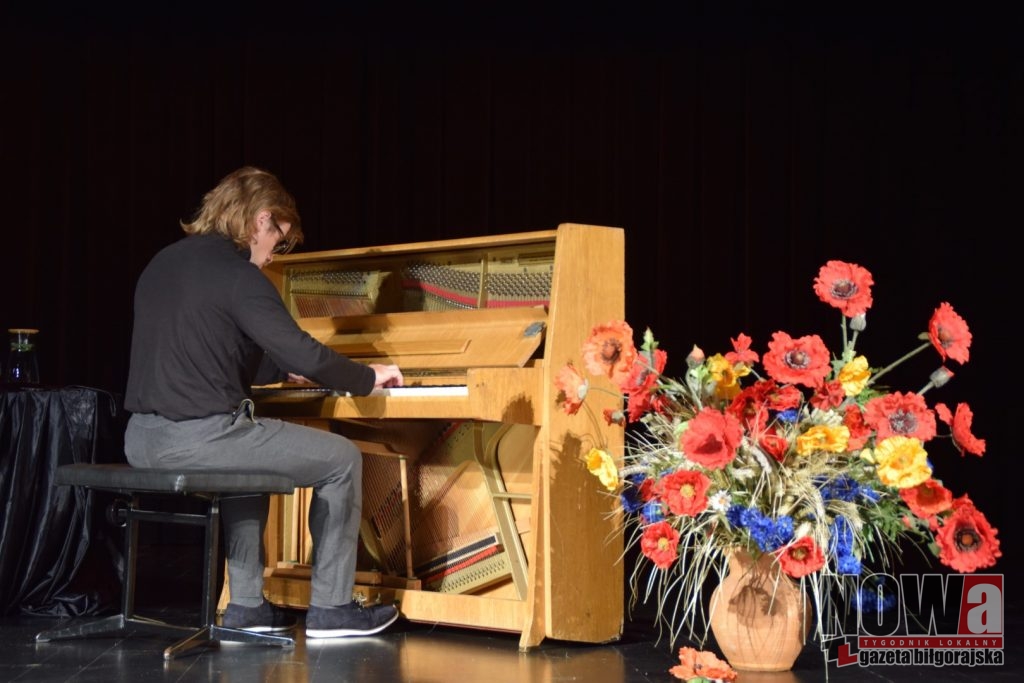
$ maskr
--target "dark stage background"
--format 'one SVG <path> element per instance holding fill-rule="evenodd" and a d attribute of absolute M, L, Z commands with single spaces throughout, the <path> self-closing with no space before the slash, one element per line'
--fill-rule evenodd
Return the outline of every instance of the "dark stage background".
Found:
<path fill-rule="evenodd" d="M 949 447 L 932 453 L 936 472 L 957 495 L 967 492 L 1002 532 L 1004 559 L 995 569 L 1010 575 L 1019 566 L 1018 479 L 1019 299 L 1017 250 L 1024 124 L 1022 25 L 980 3 L 958 14 L 902 2 L 876 11 L 860 2 L 844 13 L 788 2 L 676 2 L 520 10 L 432 3 L 353 9 L 295 4 L 190 10 L 153 3 L 142 17 L 111 10 L 0 10 L 0 194 L 4 256 L 0 327 L 38 327 L 42 379 L 52 385 L 82 384 L 121 393 L 126 379 L 134 281 L 153 252 L 182 235 L 177 220 L 189 217 L 207 189 L 240 164 L 255 164 L 276 172 L 300 203 L 308 251 L 547 229 L 568 221 L 621 226 L 627 231 L 627 317 L 638 333 L 650 325 L 669 353 L 669 371 L 682 372 L 683 358 L 695 342 L 709 353 L 728 350 L 729 338 L 745 331 L 762 354 L 773 330 L 820 335 L 832 349 L 839 345 L 838 313 L 816 300 L 811 282 L 826 259 L 854 260 L 875 274 L 875 303 L 859 347 L 874 365 L 884 365 L 914 347 L 936 305 L 946 300 L 967 320 L 974 334 L 970 362 L 928 400 L 972 404 L 975 433 L 989 443 L 986 457 L 962 459 Z M 930 350 L 889 378 L 902 390 L 919 390 L 939 361 Z"/>

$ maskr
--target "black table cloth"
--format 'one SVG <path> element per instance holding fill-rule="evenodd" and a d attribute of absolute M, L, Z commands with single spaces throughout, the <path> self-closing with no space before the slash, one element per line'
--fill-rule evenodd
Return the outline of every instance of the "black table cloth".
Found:
<path fill-rule="evenodd" d="M 67 387 L 56 389 L 4 387 L 0 404 L 0 614 L 24 613 L 51 616 L 79 616 L 99 612 L 115 600 L 120 583 L 113 558 L 96 539 L 105 525 L 97 523 L 103 511 L 91 492 L 74 487 L 53 487 L 54 472 L 59 465 L 78 462 L 124 462 L 123 435 L 126 418 L 118 395 L 86 387 Z M 119 548 L 118 541 L 112 539 L 111 547 Z"/>

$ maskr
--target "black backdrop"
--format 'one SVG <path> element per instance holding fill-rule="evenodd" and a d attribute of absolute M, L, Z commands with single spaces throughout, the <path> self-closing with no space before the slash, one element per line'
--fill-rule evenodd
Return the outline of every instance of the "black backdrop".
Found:
<path fill-rule="evenodd" d="M 856 261 L 875 274 L 875 302 L 860 349 L 878 366 L 912 348 L 938 302 L 950 301 L 975 333 L 970 362 L 929 401 L 968 401 L 975 410 L 975 432 L 989 442 L 986 457 L 962 460 L 950 451 L 932 457 L 938 474 L 956 494 L 968 493 L 1002 531 L 1005 574 L 1019 565 L 1015 540 L 1017 359 L 1016 240 L 1024 119 L 1021 24 L 984 5 L 956 14 L 925 4 L 829 11 L 796 2 L 650 2 L 509 11 L 485 5 L 427 3 L 351 9 L 344 3 L 224 6 L 191 11 L 182 5 L 113 10 L 68 10 L 52 16 L 7 6 L 0 13 L 0 220 L 3 224 L 0 328 L 38 326 L 43 379 L 53 385 L 80 384 L 123 393 L 127 368 L 133 282 L 151 254 L 181 234 L 177 223 L 224 174 L 246 163 L 276 172 L 298 199 L 310 250 L 537 230 L 570 221 L 623 226 L 627 236 L 627 313 L 638 333 L 650 325 L 670 353 L 670 373 L 695 342 L 709 352 L 727 350 L 729 338 L 746 331 L 760 352 L 774 330 L 821 335 L 832 349 L 838 345 L 838 318 L 810 290 L 817 268 L 829 258 Z M 890 379 L 902 390 L 919 389 L 938 360 L 928 352 Z"/>

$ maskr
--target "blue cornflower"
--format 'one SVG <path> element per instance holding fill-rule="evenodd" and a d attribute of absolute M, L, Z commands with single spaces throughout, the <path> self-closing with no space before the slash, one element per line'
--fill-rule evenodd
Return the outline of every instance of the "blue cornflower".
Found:
<path fill-rule="evenodd" d="M 862 485 L 860 488 L 860 492 L 863 497 L 870 502 L 875 503 L 880 499 L 880 495 L 872 488 L 868 485 Z"/>
<path fill-rule="evenodd" d="M 747 508 L 742 515 L 744 524 L 748 529 L 751 536 L 761 551 L 766 552 L 774 551 L 791 540 L 793 535 L 793 519 L 788 516 L 782 516 L 774 520 L 764 515 L 754 508 Z"/>
<path fill-rule="evenodd" d="M 831 534 L 830 551 L 837 555 L 848 554 L 852 551 L 852 547 L 854 536 L 853 530 L 850 524 L 846 518 L 840 515 L 836 517 L 831 526 Z"/>
<path fill-rule="evenodd" d="M 832 480 L 826 480 L 820 487 L 823 500 L 839 500 L 847 502 L 853 502 L 860 493 L 860 485 L 855 479 L 843 474 Z"/>
<path fill-rule="evenodd" d="M 640 488 L 643 482 L 647 478 L 642 474 L 634 474 L 625 478 L 631 485 L 624 487 L 620 497 L 623 509 L 626 514 L 634 514 L 643 507 L 644 502 L 640 497 Z"/>
<path fill-rule="evenodd" d="M 746 526 L 744 519 L 744 513 L 746 509 L 744 506 L 737 504 L 732 504 L 726 513 L 726 517 L 730 525 L 736 528 L 742 528 Z"/>
<path fill-rule="evenodd" d="M 839 574 L 850 575 L 860 575 L 862 568 L 862 564 L 859 558 L 850 553 L 837 554 L 837 570 Z"/>
<path fill-rule="evenodd" d="M 835 517 L 834 522 L 830 525 L 831 533 L 829 551 L 836 556 L 837 573 L 859 575 L 862 570 L 861 560 L 853 554 L 854 531 L 848 520 L 842 515 Z"/>
<path fill-rule="evenodd" d="M 776 416 L 776 419 L 782 422 L 791 424 L 796 423 L 799 418 L 799 412 L 796 408 L 779 411 Z"/>
<path fill-rule="evenodd" d="M 876 587 L 867 587 L 863 585 L 859 588 L 854 598 L 856 607 L 860 612 L 865 613 L 885 612 L 891 609 L 896 603 L 896 594 L 888 591 L 885 588 L 884 578 L 879 578 Z"/>
<path fill-rule="evenodd" d="M 664 519 L 664 514 L 660 502 L 656 501 L 649 501 L 643 505 L 640 514 L 646 524 L 655 523 Z"/>

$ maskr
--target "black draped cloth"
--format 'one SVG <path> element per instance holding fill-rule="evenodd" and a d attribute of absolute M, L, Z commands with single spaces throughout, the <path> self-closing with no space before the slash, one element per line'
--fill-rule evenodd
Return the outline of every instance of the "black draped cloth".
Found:
<path fill-rule="evenodd" d="M 96 523 L 102 519 L 101 501 L 92 492 L 76 487 L 52 486 L 56 468 L 61 464 L 84 462 L 123 462 L 123 436 L 126 417 L 119 396 L 85 386 L 56 389 L 4 387 L 0 408 L 0 615 L 19 613 L 44 616 L 78 616 L 97 613 L 114 603 L 121 583 L 116 569 L 120 541 L 102 536 L 109 531 L 109 525 Z"/>

